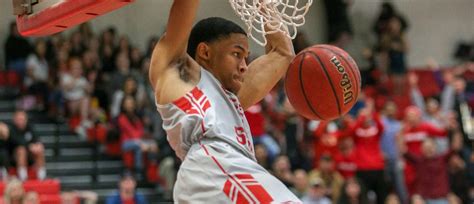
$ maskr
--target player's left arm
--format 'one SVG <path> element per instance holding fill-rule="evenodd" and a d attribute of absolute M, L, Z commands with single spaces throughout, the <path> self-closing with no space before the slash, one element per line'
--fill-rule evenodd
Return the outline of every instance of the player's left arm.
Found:
<path fill-rule="evenodd" d="M 256 59 L 250 64 L 247 72 L 244 77 L 244 81 L 240 90 L 238 93 L 238 97 L 244 110 L 263 99 L 266 95 L 285 74 L 291 62 L 295 55 L 292 43 L 289 37 L 287 37 L 283 32 L 276 32 L 275 34 L 266 34 L 267 43 L 266 48 L 266 54 Z"/>

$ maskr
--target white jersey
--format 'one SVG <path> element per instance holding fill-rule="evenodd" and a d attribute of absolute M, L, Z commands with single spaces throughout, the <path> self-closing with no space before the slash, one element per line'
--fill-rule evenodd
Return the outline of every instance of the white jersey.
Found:
<path fill-rule="evenodd" d="M 183 161 L 191 146 L 196 143 L 205 138 L 223 140 L 238 150 L 244 155 L 252 160 L 256 161 L 254 154 L 252 137 L 250 132 L 250 128 L 244 114 L 244 111 L 236 95 L 233 93 L 224 89 L 221 84 L 213 75 L 203 68 L 201 68 L 201 77 L 199 82 L 195 88 L 180 98 L 171 103 L 163 105 L 157 104 L 157 108 L 161 115 L 163 120 L 163 127 L 167 134 L 167 139 L 179 158 Z"/>

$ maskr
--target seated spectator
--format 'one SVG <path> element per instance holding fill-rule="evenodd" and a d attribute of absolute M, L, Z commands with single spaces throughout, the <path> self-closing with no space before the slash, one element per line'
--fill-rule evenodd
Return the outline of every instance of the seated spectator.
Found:
<path fill-rule="evenodd" d="M 298 169 L 294 171 L 294 184 L 292 188 L 289 189 L 299 198 L 302 199 L 302 198 L 307 196 L 308 190 L 310 186 L 309 185 L 308 178 L 309 178 L 305 170 L 299 169 Z"/>
<path fill-rule="evenodd" d="M 140 204 L 144 204 L 148 203 L 145 198 L 141 193 L 137 192 L 136 191 L 136 184 L 137 186 L 136 180 L 129 174 L 125 174 L 121 179 L 119 183 L 119 191 L 109 196 L 106 201 L 106 204 L 124 204 L 129 203 Z"/>
<path fill-rule="evenodd" d="M 277 178 L 288 187 L 292 186 L 293 184 L 293 179 L 294 177 L 292 172 L 291 171 L 291 166 L 289 160 L 289 158 L 285 155 L 279 155 L 275 160 L 272 166 L 272 171 L 273 175 Z"/>
<path fill-rule="evenodd" d="M 123 152 L 132 151 L 134 155 L 135 169 L 138 173 L 144 168 L 143 161 L 143 153 L 152 153 L 156 148 L 156 144 L 148 142 L 148 143 L 143 141 L 143 138 L 145 131 L 143 124 L 140 118 L 136 112 L 136 107 L 134 98 L 130 96 L 126 96 L 123 100 L 122 105 L 122 111 L 118 118 L 118 125 L 120 132 L 120 138 L 122 150 Z"/>
<path fill-rule="evenodd" d="M 263 167 L 264 168 L 268 170 L 270 169 L 270 162 L 268 158 L 268 152 L 266 148 L 263 144 L 258 144 L 257 142 L 254 146 L 255 152 L 255 156 L 257 160 L 257 163 Z"/>
<path fill-rule="evenodd" d="M 340 204 L 361 204 L 368 203 L 368 200 L 367 193 L 361 184 L 361 183 L 358 179 L 354 177 L 355 178 L 348 179 L 344 184 L 341 189 L 342 193 L 340 198 L 337 203 Z"/>
<path fill-rule="evenodd" d="M 46 59 L 46 41 L 43 39 L 37 39 L 35 43 L 35 48 L 34 53 L 29 55 L 26 62 L 26 74 L 23 82 L 28 91 L 36 96 L 38 100 L 36 101 L 41 111 L 44 107 L 44 104 L 48 98 L 48 83 L 47 85 L 49 74 L 49 67 L 48 63 Z"/>
<path fill-rule="evenodd" d="M 60 76 L 61 80 L 61 87 L 63 91 L 63 95 L 66 101 L 68 108 L 69 113 L 71 116 L 80 115 L 81 126 L 87 126 L 88 111 L 89 103 L 89 96 L 90 86 L 87 80 L 83 75 L 82 62 L 77 58 L 72 58 L 69 62 L 69 72 L 64 74 Z M 79 127 L 75 130 L 80 136 L 85 137 L 85 132 L 81 132 Z"/>
<path fill-rule="evenodd" d="M 38 193 L 33 191 L 30 191 L 26 193 L 23 200 L 22 204 L 40 204 L 39 194 Z"/>
<path fill-rule="evenodd" d="M 98 194 L 92 191 L 74 191 L 72 192 L 62 192 L 61 195 L 61 204 L 77 204 L 78 202 L 86 204 L 96 204 L 98 200 Z"/>
<path fill-rule="evenodd" d="M 117 117 L 120 113 L 121 106 L 120 108 L 120 106 L 122 101 L 125 96 L 130 96 L 134 97 L 137 103 L 137 109 L 139 109 L 144 106 L 143 105 L 145 100 L 146 95 L 145 94 L 144 88 L 138 85 L 136 81 L 133 77 L 129 76 L 130 77 L 127 77 L 123 85 L 123 88 L 118 90 L 114 92 L 112 100 L 112 104 L 110 110 L 110 114 L 112 118 L 113 118 Z"/>
<path fill-rule="evenodd" d="M 8 178 L 8 173 L 6 168 L 7 168 L 9 164 L 8 159 L 11 157 L 8 155 L 7 146 L 8 146 L 7 143 L 9 136 L 9 131 L 8 127 L 5 123 L 1 123 L 0 121 L 0 181 L 5 180 Z"/>
<path fill-rule="evenodd" d="M 402 203 L 397 195 L 392 193 L 393 194 L 389 194 L 386 199 L 385 204 L 400 204 Z M 407 201 L 406 203 L 408 203 Z"/>
<path fill-rule="evenodd" d="M 25 195 L 25 191 L 24 189 L 21 181 L 17 179 L 13 179 L 9 181 L 5 188 L 4 195 L 3 195 L 5 203 L 8 204 L 24 204 L 21 202 L 23 202 Z"/>
<path fill-rule="evenodd" d="M 19 179 L 24 181 L 28 179 L 27 168 L 28 164 L 33 164 L 37 171 L 37 175 L 38 179 L 42 180 L 46 178 L 46 173 L 44 151 L 44 146 L 39 140 L 32 130 L 32 129 L 28 122 L 28 117 L 26 112 L 20 110 L 16 111 L 13 117 L 13 123 L 10 128 L 9 147 L 9 153 L 14 156 L 14 160 L 16 164 L 18 173 Z"/>
<path fill-rule="evenodd" d="M 325 188 L 324 180 L 318 177 L 315 177 L 310 180 L 310 187 L 306 196 L 303 197 L 302 200 L 303 203 L 316 204 L 330 204 L 332 203 L 330 199 L 326 197 L 325 190 L 326 192 L 326 186 Z"/>
<path fill-rule="evenodd" d="M 139 78 L 138 73 L 130 68 L 130 62 L 128 54 L 123 52 L 119 52 L 121 53 L 118 53 L 115 59 L 116 67 L 116 71 L 113 72 L 111 76 L 109 89 L 110 93 L 114 93 L 117 90 L 121 89 L 123 86 L 127 78 L 130 76 L 137 80 Z"/>
<path fill-rule="evenodd" d="M 316 178 L 320 178 L 324 181 L 325 187 L 325 195 L 329 198 L 334 202 L 338 200 L 340 196 L 342 186 L 344 181 L 342 176 L 335 170 L 335 166 L 333 158 L 329 155 L 322 155 L 319 162 L 319 166 L 317 169 L 313 169 L 309 174 L 310 179 Z"/>

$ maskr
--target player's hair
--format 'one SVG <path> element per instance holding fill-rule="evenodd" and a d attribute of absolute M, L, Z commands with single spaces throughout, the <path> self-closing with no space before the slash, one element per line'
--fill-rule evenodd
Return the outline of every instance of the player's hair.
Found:
<path fill-rule="evenodd" d="M 210 43 L 217 40 L 228 37 L 232 34 L 240 34 L 247 35 L 243 28 L 231 21 L 218 17 L 212 17 L 201 20 L 197 23 L 193 28 L 191 32 L 189 40 L 187 49 L 187 53 L 193 58 L 195 58 L 197 46 L 202 42 Z"/>

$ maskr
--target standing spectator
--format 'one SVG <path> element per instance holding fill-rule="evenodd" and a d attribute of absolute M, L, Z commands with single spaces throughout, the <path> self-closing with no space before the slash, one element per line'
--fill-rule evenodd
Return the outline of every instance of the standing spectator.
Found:
<path fill-rule="evenodd" d="M 388 20 L 388 28 L 387 33 L 383 33 L 380 40 L 380 49 L 387 57 L 388 72 L 390 76 L 393 76 L 395 90 L 394 91 L 395 94 L 400 94 L 404 89 L 404 79 L 407 67 L 406 62 L 406 55 L 408 51 L 409 47 L 405 32 L 403 32 L 401 23 L 399 18 L 393 17 Z"/>
<path fill-rule="evenodd" d="M 316 177 L 315 177 L 310 180 L 310 187 L 306 196 L 302 198 L 302 202 L 304 203 L 313 204 L 331 204 L 331 200 L 325 196 L 325 187 L 324 180 L 320 178 Z"/>
<path fill-rule="evenodd" d="M 38 179 L 42 180 L 46 178 L 45 158 L 44 153 L 44 146 L 39 140 L 32 130 L 32 129 L 28 122 L 28 118 L 26 112 L 19 110 L 14 113 L 13 120 L 13 124 L 10 128 L 10 138 L 9 136 L 10 144 L 10 154 L 14 155 L 17 167 L 18 175 L 21 180 L 26 180 L 28 177 L 27 171 L 27 167 L 29 163 L 33 163 L 37 171 L 37 175 Z"/>
<path fill-rule="evenodd" d="M 336 203 L 341 204 L 363 204 L 368 203 L 368 199 L 366 190 L 358 179 L 354 177 L 355 178 L 347 179 L 342 188 L 342 194 L 338 202 Z"/>
<path fill-rule="evenodd" d="M 374 103 L 372 99 L 368 99 L 366 102 L 366 107 L 360 110 L 359 115 L 351 130 L 351 134 L 354 138 L 355 144 L 357 171 L 356 176 L 360 179 L 362 183 L 368 190 L 372 190 L 376 193 L 377 199 L 377 204 L 383 204 L 388 193 L 386 188 L 386 184 L 384 174 L 384 163 L 383 154 L 380 147 L 380 143 L 384 128 L 381 119 L 374 109 Z"/>
<path fill-rule="evenodd" d="M 394 17 L 398 19 L 401 23 L 401 31 L 404 32 L 408 29 L 408 24 L 404 17 L 400 14 L 398 12 L 390 2 L 385 2 L 381 4 L 381 11 L 373 27 L 373 29 L 376 34 L 378 39 L 380 40 L 381 36 L 389 30 L 388 26 L 390 19 L 394 18 Z"/>
<path fill-rule="evenodd" d="M 339 173 L 345 178 L 343 179 L 349 179 L 355 176 L 357 169 L 356 158 L 357 160 L 354 148 L 354 142 L 352 138 L 348 137 L 345 137 L 340 139 L 339 147 L 339 151 L 337 152 L 335 156 L 336 168 Z"/>
<path fill-rule="evenodd" d="M 137 192 L 136 191 L 136 185 L 137 185 L 136 181 L 131 175 L 127 174 L 121 178 L 121 179 L 119 183 L 119 191 L 109 196 L 106 201 L 106 204 L 126 204 L 130 203 L 139 204 L 144 204 L 148 203 L 145 198 L 141 193 Z"/>
<path fill-rule="evenodd" d="M 325 191 L 325 195 L 329 198 L 334 202 L 338 200 L 341 194 L 341 188 L 343 184 L 343 177 L 335 170 L 335 166 L 333 158 L 329 155 L 322 155 L 319 162 L 319 166 L 317 169 L 313 169 L 309 174 L 310 179 L 316 178 L 320 178 L 324 181 Z"/>
<path fill-rule="evenodd" d="M 290 189 L 297 197 L 301 199 L 306 196 L 309 188 L 310 187 L 309 184 L 308 180 L 309 178 L 305 170 L 299 169 L 298 169 L 294 171 L 294 184 L 292 188 L 290 188 Z"/>
<path fill-rule="evenodd" d="M 449 188 L 454 195 L 462 201 L 461 203 L 469 203 L 469 182 L 467 172 L 466 163 L 459 154 L 453 154 L 449 160 L 448 167 L 450 186 Z M 462 136 L 460 132 L 456 131 L 453 135 L 453 140 L 457 139 L 462 140 Z M 462 143 L 462 141 L 453 141 L 452 143 L 459 142 L 457 143 Z"/>
<path fill-rule="evenodd" d="M 313 167 L 318 167 L 318 163 L 320 160 L 322 155 L 329 155 L 334 156 L 338 150 L 338 139 L 340 136 L 340 132 L 335 122 L 331 121 L 317 121 L 317 128 L 313 131 L 314 143 L 314 158 Z"/>
<path fill-rule="evenodd" d="M 425 122 L 422 118 L 420 109 L 414 106 L 406 107 L 405 114 L 405 119 L 402 125 L 403 127 L 401 130 L 401 138 L 406 144 L 408 149 L 407 151 L 416 155 L 421 155 L 421 147 L 423 140 L 429 137 L 446 137 L 447 133 L 445 129 L 438 128 L 429 123 Z"/>
<path fill-rule="evenodd" d="M 246 117 L 249 124 L 254 144 L 258 144 L 260 143 L 264 145 L 267 150 L 270 162 L 280 153 L 280 148 L 278 144 L 266 131 L 266 125 L 267 121 L 264 115 L 261 103 L 256 103 L 258 104 L 253 105 L 247 109 L 244 113 Z"/>
<path fill-rule="evenodd" d="M 395 187 L 395 191 L 399 197 L 402 203 L 408 203 L 408 194 L 406 189 L 404 177 L 402 168 L 400 164 L 399 151 L 398 152 L 396 137 L 401 129 L 401 122 L 395 118 L 398 111 L 397 107 L 395 103 L 390 101 L 385 104 L 383 111 L 382 121 L 384 126 L 384 131 L 382 136 L 381 147 L 383 151 L 386 164 L 386 170 L 390 183 Z"/>
<path fill-rule="evenodd" d="M 49 74 L 49 68 L 48 63 L 46 57 L 46 41 L 43 39 L 37 39 L 35 43 L 35 48 L 34 53 L 28 56 L 26 63 L 26 75 L 24 79 L 24 86 L 28 89 L 30 93 L 36 95 L 39 100 L 37 100 L 37 104 L 44 106 L 44 104 L 48 98 L 49 94 L 48 83 L 47 85 Z"/>
<path fill-rule="evenodd" d="M 424 101 L 421 93 L 418 87 L 418 76 L 414 73 L 409 73 L 408 77 L 410 88 L 412 102 L 422 111 L 423 120 L 430 123 L 438 128 L 444 128 L 447 124 L 447 119 L 452 112 L 451 111 L 453 103 L 452 98 L 453 100 L 455 94 L 454 90 L 449 81 L 445 81 L 446 85 L 445 85 L 441 95 L 441 104 L 435 99 L 431 97 L 426 100 L 426 104 Z M 435 140 L 438 146 L 438 150 L 441 152 L 445 152 L 449 148 L 448 141 L 447 137 L 440 137 Z M 453 77 L 445 77 L 445 80 L 448 79 L 450 80 Z"/>
<path fill-rule="evenodd" d="M 16 23 L 12 22 L 10 26 L 9 34 L 5 43 L 4 51 L 6 64 L 5 63 L 6 68 L 16 71 L 22 76 L 24 75 L 26 67 L 26 59 L 29 54 L 33 52 L 33 49 L 29 41 L 19 34 Z"/>
<path fill-rule="evenodd" d="M 402 145 L 401 150 L 407 160 L 414 165 L 416 173 L 416 177 L 414 194 L 420 195 L 425 200 L 427 204 L 442 203 L 448 203 L 447 196 L 450 191 L 449 189 L 447 165 L 450 156 L 456 151 L 460 150 L 462 145 L 460 141 L 452 144 L 452 148 L 451 150 L 440 155 L 437 155 L 436 144 L 431 138 L 426 138 L 422 144 L 422 151 L 421 155 L 416 155 L 407 151 L 407 148 Z"/>
<path fill-rule="evenodd" d="M 399 143 L 404 143 L 407 147 L 407 153 L 414 154 L 412 155 L 420 156 L 422 152 L 421 147 L 424 140 L 429 137 L 444 137 L 448 134 L 444 129 L 440 129 L 430 124 L 423 121 L 420 109 L 414 106 L 406 107 L 405 114 L 405 118 L 400 133 L 398 137 Z M 410 195 L 414 192 L 414 185 L 416 177 L 415 176 L 415 168 L 409 164 L 405 166 L 405 176 L 406 186 Z"/>
<path fill-rule="evenodd" d="M 22 204 L 25 195 L 25 191 L 23 187 L 23 185 L 21 181 L 17 179 L 12 179 L 6 185 L 3 197 L 4 197 L 5 204 Z"/>
<path fill-rule="evenodd" d="M 348 44 L 352 37 L 352 28 L 351 24 L 349 20 L 348 9 L 352 3 L 352 0 L 325 0 L 324 3 L 326 10 L 327 23 L 328 31 L 328 42 L 337 46 L 343 48 Z"/>
<path fill-rule="evenodd" d="M 470 128 L 469 121 L 470 117 L 471 119 L 472 112 L 469 107 L 468 96 L 468 92 L 466 89 L 466 80 L 461 76 L 455 76 L 451 84 L 455 92 L 455 96 L 451 100 L 452 107 L 454 110 L 456 117 L 457 124 L 459 124 L 460 131 L 463 136 L 464 145 L 462 150 L 462 154 L 463 158 L 466 163 L 467 170 L 468 174 L 469 186 L 469 191 L 471 194 L 474 193 L 474 153 L 473 149 L 474 129 Z M 471 199 L 474 199 L 472 196 Z"/>

